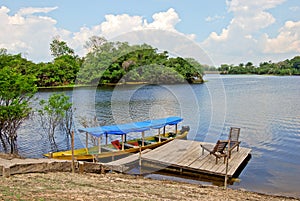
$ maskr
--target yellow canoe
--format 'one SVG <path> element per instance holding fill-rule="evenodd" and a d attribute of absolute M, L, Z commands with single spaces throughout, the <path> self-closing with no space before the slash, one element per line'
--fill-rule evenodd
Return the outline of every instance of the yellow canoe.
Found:
<path fill-rule="evenodd" d="M 130 140 L 126 142 L 124 150 L 120 150 L 116 148 L 111 144 L 105 145 L 101 145 L 101 153 L 99 153 L 99 147 L 95 146 L 90 148 L 83 148 L 74 150 L 74 158 L 78 161 L 83 160 L 87 161 L 88 160 L 109 161 L 119 157 L 125 156 L 131 153 L 137 153 L 141 150 L 148 149 L 153 149 L 169 142 L 176 138 L 177 139 L 186 139 L 188 134 L 188 130 L 182 132 L 178 132 L 177 134 L 171 133 L 166 133 L 161 137 L 161 141 L 159 143 L 159 137 L 158 135 L 147 137 L 145 137 L 144 142 L 144 146 L 134 146 L 140 144 L 141 139 Z M 44 154 L 45 157 L 64 160 L 72 160 L 72 150 L 67 150 L 69 151 L 64 151 Z"/>

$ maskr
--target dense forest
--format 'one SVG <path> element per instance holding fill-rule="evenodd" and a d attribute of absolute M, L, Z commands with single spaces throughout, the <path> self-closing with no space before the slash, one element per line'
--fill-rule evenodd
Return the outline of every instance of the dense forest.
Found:
<path fill-rule="evenodd" d="M 82 58 L 75 54 L 74 50 L 69 47 L 65 41 L 54 38 L 50 46 L 50 50 L 53 57 L 53 61 L 47 62 L 36 63 L 29 61 L 20 54 L 13 55 L 7 53 L 6 49 L 0 49 L 0 68 L 8 67 L 24 75 L 30 75 L 36 77 L 36 85 L 39 87 L 46 87 L 70 85 L 98 85 L 110 83 L 143 82 L 155 84 L 162 83 L 181 83 L 185 82 L 192 83 L 203 83 L 202 74 L 203 74 L 202 67 L 195 59 L 178 57 L 174 58 L 170 58 L 167 51 L 161 52 L 147 44 L 139 45 L 130 45 L 126 42 L 108 42 L 105 38 L 93 36 L 84 46 L 90 51 Z"/>
<path fill-rule="evenodd" d="M 7 67 L 24 75 L 35 77 L 37 87 L 44 87 L 82 85 L 96 85 L 116 83 L 143 82 L 156 84 L 161 83 L 181 83 L 185 82 L 192 83 L 203 83 L 202 75 L 204 71 L 218 71 L 222 74 L 262 74 L 285 75 L 300 75 L 300 56 L 276 63 L 270 61 L 260 63 L 259 66 L 254 66 L 252 62 L 236 65 L 223 64 L 219 67 L 212 67 L 201 64 L 193 58 L 170 57 L 167 51 L 160 52 L 156 49 L 147 44 L 137 45 L 130 45 L 126 42 L 110 42 L 102 37 L 93 36 L 88 40 L 84 46 L 89 51 L 83 58 L 76 55 L 73 49 L 68 46 L 66 42 L 58 38 L 54 38 L 50 45 L 50 50 L 53 60 L 48 62 L 35 63 L 26 59 L 20 54 L 8 54 L 5 48 L 0 49 L 0 69 Z"/>
<path fill-rule="evenodd" d="M 223 74 L 256 74 L 260 75 L 264 74 L 277 75 L 300 75 L 300 56 L 296 56 L 296 57 L 275 63 L 271 62 L 272 61 L 266 62 L 264 62 L 260 63 L 258 67 L 254 66 L 252 62 L 248 62 L 245 64 L 242 63 L 236 66 L 234 65 L 223 64 L 217 69 L 222 75 Z M 208 69 L 211 70 L 216 70 L 216 69 Z"/>

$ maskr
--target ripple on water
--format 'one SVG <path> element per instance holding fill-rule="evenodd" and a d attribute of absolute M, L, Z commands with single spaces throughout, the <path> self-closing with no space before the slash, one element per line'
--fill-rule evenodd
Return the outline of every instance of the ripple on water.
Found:
<path fill-rule="evenodd" d="M 125 88 L 113 98 L 115 112 L 121 117 L 121 121 L 128 122 L 129 120 L 122 116 L 124 104 L 129 104 L 128 112 L 133 119 L 145 119 L 157 115 L 180 115 L 187 111 L 192 111 L 183 123 L 192 127 L 188 139 L 205 140 L 207 136 L 213 135 L 224 138 L 228 136 L 230 126 L 241 127 L 241 145 L 252 149 L 252 157 L 245 169 L 240 176 L 241 182 L 234 185 L 251 190 L 267 192 L 282 192 L 288 195 L 299 195 L 300 177 L 300 154 L 299 150 L 300 136 L 300 118 L 299 114 L 300 108 L 300 81 L 299 77 L 247 76 L 220 76 L 210 79 L 208 75 L 209 82 L 203 85 L 191 85 L 200 107 L 196 108 L 187 101 L 183 103 L 179 101 L 182 94 L 187 100 L 191 97 L 186 94 L 186 88 L 181 85 L 172 85 L 166 90 L 156 86 L 141 87 L 139 92 L 134 92 L 134 87 Z M 114 123 L 114 118 L 111 108 L 113 88 L 100 88 L 96 90 L 90 89 L 79 90 L 78 105 L 77 112 L 90 118 L 94 115 L 93 107 L 95 107 L 97 117 L 101 122 Z M 19 130 L 19 145 L 21 154 L 28 157 L 39 157 L 44 153 L 49 151 L 49 146 L 46 138 L 40 136 L 41 130 L 37 122 L 30 121 Z M 77 136 L 76 146 L 83 146 L 84 136 Z M 63 139 L 58 139 L 60 148 L 65 148 Z M 40 93 L 40 97 L 48 97 L 50 92 Z M 75 116 L 76 125 L 80 125 L 78 116 Z M 87 97 L 95 95 L 94 99 L 88 101 Z M 169 91 L 175 89 L 178 93 L 174 94 Z M 129 97 L 127 93 L 135 95 Z M 126 103 L 129 99 L 130 103 Z"/>

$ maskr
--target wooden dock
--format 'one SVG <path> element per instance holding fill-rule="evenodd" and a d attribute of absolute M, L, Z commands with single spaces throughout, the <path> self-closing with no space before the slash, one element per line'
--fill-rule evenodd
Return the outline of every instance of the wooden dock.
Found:
<path fill-rule="evenodd" d="M 146 149 L 141 152 L 141 155 L 140 154 L 140 153 L 133 154 L 128 156 L 129 157 L 122 158 L 118 160 L 113 161 L 106 163 L 102 163 L 102 165 L 106 166 L 106 167 L 111 169 L 111 170 L 123 173 L 127 171 L 127 170 L 131 167 L 127 166 L 133 163 L 134 163 L 140 159 L 140 156 L 149 152 L 152 149 Z"/>
<path fill-rule="evenodd" d="M 202 153 L 202 148 L 199 146 L 202 144 L 209 144 L 213 146 L 215 144 L 193 141 L 176 139 L 168 143 L 142 155 L 142 160 L 150 163 L 157 164 L 161 166 L 178 168 L 181 170 L 209 174 L 217 176 L 225 176 L 226 172 L 226 166 L 223 159 L 219 159 L 218 163 L 216 164 L 215 156 L 211 155 L 205 151 L 203 156 Z M 251 151 L 251 149 L 240 147 L 238 153 L 235 148 L 232 152 L 231 158 L 228 161 L 228 177 L 233 177 L 239 168 L 249 155 Z"/>

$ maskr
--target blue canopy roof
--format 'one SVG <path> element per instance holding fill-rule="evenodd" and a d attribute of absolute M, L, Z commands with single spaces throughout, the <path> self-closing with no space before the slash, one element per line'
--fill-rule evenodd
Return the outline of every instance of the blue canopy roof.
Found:
<path fill-rule="evenodd" d="M 81 132 L 86 132 L 94 136 L 98 137 L 101 135 L 106 134 L 123 135 L 132 132 L 140 132 L 144 131 L 149 130 L 152 128 L 154 129 L 158 129 L 163 127 L 167 125 L 175 125 L 182 121 L 183 119 L 179 117 L 173 116 L 165 118 L 136 122 L 126 124 L 112 125 L 106 126 L 94 127 L 78 129 L 80 133 Z"/>

